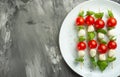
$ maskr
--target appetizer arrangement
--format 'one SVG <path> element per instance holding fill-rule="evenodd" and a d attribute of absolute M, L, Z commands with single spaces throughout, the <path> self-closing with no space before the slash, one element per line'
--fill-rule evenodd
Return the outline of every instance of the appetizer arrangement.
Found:
<path fill-rule="evenodd" d="M 113 14 L 111 10 L 108 10 L 107 16 L 107 20 L 106 21 L 102 19 L 104 15 L 104 12 L 99 12 L 95 13 L 94 11 L 86 11 L 86 15 L 84 12 L 85 11 L 80 11 L 80 12 L 75 22 L 76 26 L 75 26 L 77 31 L 78 37 L 77 45 L 76 45 L 78 57 L 74 60 L 81 63 L 82 65 L 85 61 L 84 60 L 85 53 L 85 49 L 89 48 L 88 49 L 89 52 L 88 52 L 91 63 L 93 67 L 97 67 L 98 66 L 101 71 L 104 71 L 109 64 L 116 60 L 115 54 L 115 50 L 117 47 L 116 39 L 114 31 L 115 27 L 116 27 L 117 21 Z"/>

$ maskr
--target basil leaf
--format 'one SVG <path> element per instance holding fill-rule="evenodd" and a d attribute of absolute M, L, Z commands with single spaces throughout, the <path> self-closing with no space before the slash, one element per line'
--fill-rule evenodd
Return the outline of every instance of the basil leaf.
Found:
<path fill-rule="evenodd" d="M 106 60 L 100 61 L 102 60 L 98 60 L 97 64 L 100 70 L 103 71 L 105 70 L 108 65 L 108 62 Z"/>
<path fill-rule="evenodd" d="M 116 57 L 108 57 L 107 60 L 108 62 L 112 62 L 116 60 Z"/>
<path fill-rule="evenodd" d="M 77 26 L 76 28 L 78 31 L 82 29 L 84 29 L 84 27 L 82 26 Z"/>
<path fill-rule="evenodd" d="M 78 57 L 80 58 L 76 58 L 75 61 L 78 62 L 83 62 L 84 61 L 83 57 Z"/>
<path fill-rule="evenodd" d="M 115 36 L 112 36 L 108 39 L 114 41 L 116 40 Z"/>
<path fill-rule="evenodd" d="M 83 18 L 84 14 L 84 11 L 81 11 L 78 16 L 82 16 Z"/>
<path fill-rule="evenodd" d="M 97 65 L 97 62 L 95 61 L 95 57 L 90 57 L 90 61 L 91 61 L 94 67 L 98 66 Z"/>
<path fill-rule="evenodd" d="M 114 27 L 109 27 L 106 29 L 110 30 L 115 28 Z"/>
<path fill-rule="evenodd" d="M 95 35 L 95 32 L 88 32 L 88 40 L 90 40 L 94 39 Z"/>
<path fill-rule="evenodd" d="M 108 13 L 109 17 L 114 17 L 112 11 L 110 10 L 108 10 Z"/>
<path fill-rule="evenodd" d="M 96 13 L 93 15 L 97 18 L 102 18 L 104 14 L 103 12 L 99 12 L 101 13 Z"/>
<path fill-rule="evenodd" d="M 96 14 L 92 11 L 87 11 L 87 14 L 85 15 L 91 15 Z"/>
<path fill-rule="evenodd" d="M 107 42 L 105 40 L 101 39 L 99 39 L 99 42 L 102 44 L 107 44 Z"/>
<path fill-rule="evenodd" d="M 98 34 L 100 32 L 104 34 L 107 34 L 107 31 L 104 29 L 100 29 L 96 30 Z"/>
<path fill-rule="evenodd" d="M 85 38 L 86 37 L 82 36 L 80 37 L 79 38 L 79 42 L 81 42 L 85 40 Z"/>

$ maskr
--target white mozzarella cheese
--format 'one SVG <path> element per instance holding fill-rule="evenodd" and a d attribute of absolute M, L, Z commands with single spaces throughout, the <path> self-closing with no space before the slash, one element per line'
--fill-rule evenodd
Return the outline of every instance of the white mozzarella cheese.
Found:
<path fill-rule="evenodd" d="M 99 60 L 106 60 L 106 55 L 104 54 L 100 54 L 99 56 Z"/>
<path fill-rule="evenodd" d="M 83 50 L 79 50 L 78 53 L 79 58 L 80 57 L 84 57 L 85 53 L 85 51 Z"/>
<path fill-rule="evenodd" d="M 96 56 L 96 49 L 90 49 L 90 53 L 91 57 L 92 57 Z"/>
<path fill-rule="evenodd" d="M 99 32 L 98 35 L 99 40 L 100 39 L 104 39 L 105 35 L 104 34 Z"/>
<path fill-rule="evenodd" d="M 84 29 L 81 29 L 78 33 L 79 38 L 81 36 L 85 36 L 86 33 Z"/>
<path fill-rule="evenodd" d="M 115 50 L 114 49 L 110 49 L 108 53 L 109 58 L 110 57 L 114 57 L 115 55 Z"/>
<path fill-rule="evenodd" d="M 115 34 L 114 29 L 112 29 L 108 31 L 108 36 L 115 36 Z"/>
<path fill-rule="evenodd" d="M 93 32 L 94 30 L 94 29 L 93 25 L 89 25 L 91 26 L 88 26 L 88 32 Z"/>

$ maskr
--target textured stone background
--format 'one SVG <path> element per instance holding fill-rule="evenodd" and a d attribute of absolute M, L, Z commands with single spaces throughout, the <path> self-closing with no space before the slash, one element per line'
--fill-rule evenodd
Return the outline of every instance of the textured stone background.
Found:
<path fill-rule="evenodd" d="M 81 77 L 78 75 L 70 69 L 64 61 L 60 53 L 60 51 L 58 41 L 59 31 L 63 20 L 68 13 L 73 8 L 78 4 L 85 1 L 86 0 L 0 0 L 0 77 Z M 120 1 L 118 0 L 113 0 L 115 1 L 119 3 L 120 3 Z"/>

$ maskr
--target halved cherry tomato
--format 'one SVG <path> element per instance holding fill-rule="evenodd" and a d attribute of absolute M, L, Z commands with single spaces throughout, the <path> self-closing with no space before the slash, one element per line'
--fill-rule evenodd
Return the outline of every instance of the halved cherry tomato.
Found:
<path fill-rule="evenodd" d="M 101 54 L 103 54 L 107 52 L 107 46 L 104 44 L 100 44 L 98 47 L 98 52 Z"/>
<path fill-rule="evenodd" d="M 93 17 L 89 15 L 89 17 L 88 15 L 85 19 L 85 23 L 89 26 L 89 25 L 93 25 L 95 21 L 94 18 L 95 17 Z"/>
<path fill-rule="evenodd" d="M 86 43 L 84 42 L 79 42 L 77 45 L 77 50 L 82 50 L 86 49 Z"/>
<path fill-rule="evenodd" d="M 109 41 L 108 46 L 109 49 L 116 49 L 117 47 L 117 43 L 114 41 Z"/>
<path fill-rule="evenodd" d="M 88 43 L 89 48 L 92 49 L 97 47 L 97 42 L 94 40 L 90 40 Z"/>
<path fill-rule="evenodd" d="M 80 16 L 81 17 L 77 17 L 76 20 L 76 26 L 83 26 L 84 24 L 84 18 Z"/>
<path fill-rule="evenodd" d="M 101 19 L 97 19 L 95 22 L 95 28 L 97 29 L 104 28 L 105 24 L 105 22 Z"/>
<path fill-rule="evenodd" d="M 107 26 L 110 27 L 115 27 L 117 23 L 117 20 L 115 18 L 111 17 L 109 18 L 108 18 L 107 22 Z"/>

